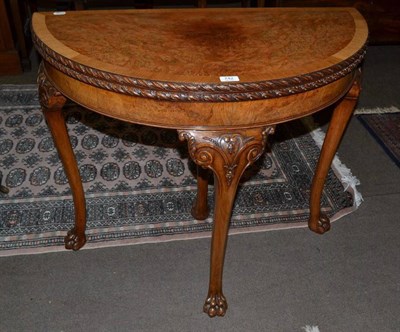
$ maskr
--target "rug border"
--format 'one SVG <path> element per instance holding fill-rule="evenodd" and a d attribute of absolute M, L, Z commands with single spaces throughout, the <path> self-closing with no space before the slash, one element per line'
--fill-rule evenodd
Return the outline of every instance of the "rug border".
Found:
<path fill-rule="evenodd" d="M 364 116 L 375 115 L 379 115 L 379 113 L 376 114 L 372 113 L 367 113 L 363 114 L 360 114 L 357 118 L 364 127 L 368 132 L 384 151 L 393 162 L 400 168 L 400 159 L 398 159 L 396 155 L 389 149 L 385 143 L 381 138 L 381 137 L 377 135 L 375 130 L 370 127 L 370 126 L 363 117 Z"/>
<path fill-rule="evenodd" d="M 211 231 L 189 234 L 177 234 L 173 236 L 167 235 L 159 236 L 155 238 L 143 238 L 127 239 L 92 243 L 88 242 L 81 250 L 88 250 L 112 247 L 128 246 L 146 244 L 156 244 L 168 242 L 189 240 L 211 238 Z M 332 223 L 355 211 L 361 203 L 362 197 L 356 187 L 360 183 L 356 177 L 352 176 L 350 170 L 336 156 L 332 164 L 331 169 L 344 185 L 347 183 L 345 179 L 350 175 L 352 179 L 348 185 L 344 190 L 348 190 L 355 199 L 353 206 L 341 210 L 335 214 L 330 219 Z M 282 223 L 270 225 L 256 226 L 245 228 L 229 229 L 229 236 L 245 234 L 284 230 L 291 229 L 307 228 L 309 224 L 306 221 L 302 222 L 287 224 Z M 13 249 L 0 251 L 0 257 L 24 255 L 42 254 L 60 252 L 69 252 L 63 246 L 59 245 L 37 248 L 29 248 Z M 317 145 L 319 145 L 321 138 L 323 142 L 324 132 L 318 128 L 311 131 L 310 133 Z M 312 122 L 307 122 L 305 126 L 316 125 Z M 211 216 L 208 221 L 212 222 Z"/>
<path fill-rule="evenodd" d="M 400 112 L 400 110 L 398 107 L 394 106 L 389 106 L 391 107 L 385 107 L 365 108 L 357 108 L 354 113 L 354 115 L 359 115 L 378 114 L 396 113 Z"/>

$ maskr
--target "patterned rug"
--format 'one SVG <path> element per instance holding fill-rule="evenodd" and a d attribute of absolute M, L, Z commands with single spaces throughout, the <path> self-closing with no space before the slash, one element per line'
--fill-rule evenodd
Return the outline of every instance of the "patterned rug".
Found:
<path fill-rule="evenodd" d="M 374 115 L 373 110 L 357 116 L 360 121 L 395 163 L 400 167 L 400 110 L 394 107 L 386 110 L 384 109 L 379 109 Z"/>
<path fill-rule="evenodd" d="M 196 193 L 195 166 L 188 157 L 186 143 L 178 142 L 177 131 L 127 124 L 83 109 L 73 104 L 66 106 L 65 114 L 68 128 L 79 165 L 87 200 L 88 230 L 88 242 L 86 248 L 209 237 L 212 226 L 212 218 L 202 221 L 195 221 L 190 214 L 191 205 Z M 9 193 L 0 193 L 0 255 L 23 254 L 64 250 L 63 237 L 73 223 L 74 210 L 69 186 L 62 166 L 38 104 L 37 86 L 31 85 L 1 85 L 0 90 L 0 169 L 3 185 L 9 188 Z M 300 121 L 278 126 L 276 134 L 270 138 L 269 150 L 245 175 L 238 192 L 233 212 L 230 234 L 305 226 L 309 213 L 309 188 L 320 149 L 317 142 L 322 140 L 321 133 L 317 130 L 311 133 Z M 322 210 L 334 220 L 354 210 L 358 205 L 360 197 L 355 189 L 357 181 L 336 157 L 333 169 L 329 172 L 322 201 Z M 209 203 L 213 207 L 213 185 L 209 190 Z"/>

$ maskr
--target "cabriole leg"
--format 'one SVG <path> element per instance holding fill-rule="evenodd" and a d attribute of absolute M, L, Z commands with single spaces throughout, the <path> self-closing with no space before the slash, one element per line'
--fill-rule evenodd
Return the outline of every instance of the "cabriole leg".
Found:
<path fill-rule="evenodd" d="M 56 147 L 61 160 L 72 191 L 75 213 L 75 225 L 68 233 L 64 240 L 66 249 L 78 250 L 85 244 L 86 240 L 85 232 L 86 224 L 86 206 L 82 184 L 77 164 L 70 141 L 64 117 L 63 118 L 62 109 L 66 102 L 66 98 L 55 88 L 47 78 L 43 62 L 39 69 L 38 81 L 39 87 L 39 95 L 41 107 L 54 141 Z"/>
<path fill-rule="evenodd" d="M 311 230 L 319 234 L 323 234 L 330 229 L 330 221 L 328 217 L 320 212 L 320 202 L 325 180 L 338 147 L 347 125 L 351 117 L 356 105 L 360 91 L 359 72 L 351 88 L 344 98 L 338 103 L 334 110 L 328 130 L 322 147 L 319 159 L 313 180 L 311 189 L 310 206 L 310 217 L 308 225 Z"/>
<path fill-rule="evenodd" d="M 207 203 L 208 185 L 209 171 L 200 166 L 197 165 L 197 194 L 194 202 L 192 208 L 191 213 L 194 218 L 198 220 L 203 220 L 207 218 L 209 214 L 208 201 Z"/>
<path fill-rule="evenodd" d="M 265 148 L 267 135 L 273 132 L 274 127 L 237 130 L 233 130 L 228 133 L 219 131 L 178 130 L 180 139 L 188 141 L 190 155 L 197 165 L 213 170 L 214 176 L 214 192 L 215 196 L 214 219 L 211 248 L 210 277 L 208 294 L 203 309 L 210 317 L 225 315 L 227 308 L 227 302 L 222 290 L 222 284 L 223 268 L 229 225 L 232 209 L 239 181 L 245 169 L 257 160 Z"/>

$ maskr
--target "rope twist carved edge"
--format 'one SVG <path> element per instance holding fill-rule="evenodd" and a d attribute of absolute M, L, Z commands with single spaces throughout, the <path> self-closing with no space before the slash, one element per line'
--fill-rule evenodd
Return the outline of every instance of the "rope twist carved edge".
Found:
<path fill-rule="evenodd" d="M 211 83 L 194 83 L 159 81 L 155 80 L 135 78 L 99 70 L 73 61 L 52 50 L 33 33 L 33 40 L 36 48 L 46 62 L 65 74 L 80 81 L 96 87 L 115 92 L 133 96 L 169 101 L 198 102 L 230 102 L 267 99 L 287 96 L 315 89 L 331 83 L 345 76 L 355 70 L 361 64 L 366 52 L 366 45 L 349 58 L 333 66 L 311 73 L 294 77 L 265 81 L 223 84 Z"/>

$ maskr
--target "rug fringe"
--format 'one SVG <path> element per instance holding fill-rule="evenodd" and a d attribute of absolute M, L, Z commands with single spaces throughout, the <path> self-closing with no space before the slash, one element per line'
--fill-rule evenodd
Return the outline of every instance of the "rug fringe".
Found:
<path fill-rule="evenodd" d="M 354 114 L 358 115 L 365 114 L 381 114 L 392 113 L 396 113 L 400 112 L 400 109 L 395 106 L 391 106 L 389 107 L 385 107 L 367 108 L 360 108 L 355 110 Z"/>
<path fill-rule="evenodd" d="M 304 330 L 306 332 L 320 332 L 319 327 L 317 326 L 313 326 L 307 325 L 303 327 L 302 326 L 302 330 Z"/>
<path fill-rule="evenodd" d="M 363 200 L 362 194 L 358 191 L 356 187 L 361 184 L 358 178 L 352 174 L 351 170 L 343 163 L 339 159 L 336 154 L 331 165 L 336 169 L 338 176 L 345 186 L 344 191 L 347 191 L 350 187 L 354 194 L 354 205 L 357 209 L 361 204 Z M 311 130 L 311 135 L 319 148 L 323 148 L 322 147 L 325 137 L 325 133 L 318 126 L 311 117 L 302 118 L 302 122 Z"/>

